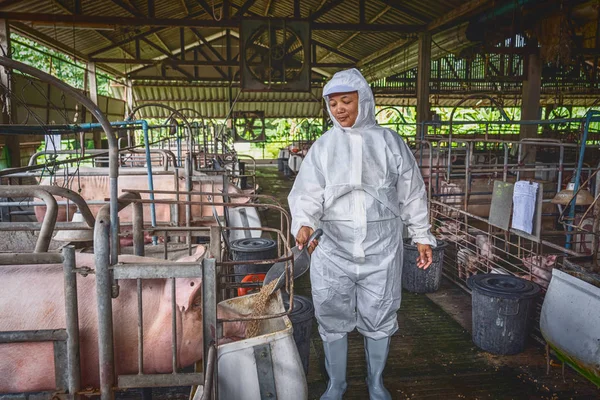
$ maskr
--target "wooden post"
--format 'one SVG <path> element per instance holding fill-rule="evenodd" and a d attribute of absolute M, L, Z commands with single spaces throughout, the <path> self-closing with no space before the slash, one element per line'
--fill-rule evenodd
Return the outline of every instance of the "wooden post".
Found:
<path fill-rule="evenodd" d="M 98 105 L 98 94 L 97 90 L 96 69 L 96 64 L 93 62 L 88 62 L 86 71 L 87 71 L 88 96 L 94 104 Z M 101 140 L 101 132 L 94 132 L 93 134 L 94 148 L 98 149 L 102 149 Z"/>
<path fill-rule="evenodd" d="M 126 82 L 125 91 L 124 89 L 125 94 L 126 110 L 125 118 L 127 118 L 133 110 L 134 106 L 133 92 L 133 88 L 132 87 L 133 83 L 131 79 L 127 79 Z"/>
<path fill-rule="evenodd" d="M 13 117 L 15 113 L 12 107 L 10 93 L 13 87 L 12 77 L 12 73 L 10 70 L 0 67 L 0 81 L 2 85 L 8 92 L 5 99 L 6 103 L 3 111 L 2 112 L 2 124 L 9 124 L 13 123 Z M 8 148 L 10 155 L 10 167 L 21 167 L 20 142 L 20 137 L 17 135 L 8 135 L 5 140 L 5 144 Z M 10 31 L 9 24 L 6 19 L 0 19 L 0 48 L 1 54 L 10 58 L 11 56 Z"/>
<path fill-rule="evenodd" d="M 522 103 L 521 120 L 540 120 L 540 102 L 541 80 L 542 63 L 538 51 L 535 51 L 526 56 L 526 77 L 523 83 L 522 94 Z M 538 125 L 521 125 L 520 130 L 520 139 L 531 138 L 537 137 Z M 524 157 L 521 161 L 527 164 L 531 164 L 535 163 L 536 157 L 536 150 L 535 146 L 523 146 L 523 153 Z M 522 173 L 522 177 L 529 178 L 534 176 L 534 172 Z"/>
<path fill-rule="evenodd" d="M 417 72 L 417 124 L 418 124 L 417 133 L 425 134 L 426 132 L 422 124 L 424 122 L 430 119 L 429 86 L 431 67 L 431 34 L 428 32 L 419 33 L 419 48 Z"/>

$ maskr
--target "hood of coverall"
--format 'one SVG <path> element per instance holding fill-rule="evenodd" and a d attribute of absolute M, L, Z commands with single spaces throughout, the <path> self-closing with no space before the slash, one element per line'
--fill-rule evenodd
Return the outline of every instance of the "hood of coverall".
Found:
<path fill-rule="evenodd" d="M 330 117 L 335 127 L 343 130 L 354 129 L 364 129 L 376 125 L 375 112 L 375 103 L 372 91 L 367 81 L 357 69 L 351 69 L 337 72 L 325 86 L 322 93 L 336 93 L 330 90 L 337 87 L 342 88 L 344 92 L 353 91 L 357 91 L 359 103 L 357 119 L 351 128 L 343 128 L 331 112 L 329 105 L 328 96 L 324 95 Z"/>

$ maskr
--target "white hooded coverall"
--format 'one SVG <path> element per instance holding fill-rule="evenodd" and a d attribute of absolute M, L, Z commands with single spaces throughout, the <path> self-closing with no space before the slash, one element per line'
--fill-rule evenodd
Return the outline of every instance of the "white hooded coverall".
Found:
<path fill-rule="evenodd" d="M 301 227 L 322 228 L 324 233 L 312 256 L 310 274 L 315 312 L 323 342 L 331 342 L 340 339 L 355 328 L 366 337 L 377 340 L 390 336 L 398 329 L 397 314 L 401 299 L 401 276 L 403 260 L 402 223 L 406 224 L 414 242 L 435 246 L 436 242 L 430 231 L 425 186 L 413 155 L 401 137 L 393 130 L 379 126 L 375 119 L 375 104 L 371 88 L 357 69 L 337 72 L 325 87 L 325 94 L 329 86 L 351 87 L 358 92 L 359 99 L 358 116 L 352 128 L 343 128 L 328 109 L 334 126 L 314 143 L 303 162 L 288 199 L 292 217 L 292 234 L 296 237 Z"/>

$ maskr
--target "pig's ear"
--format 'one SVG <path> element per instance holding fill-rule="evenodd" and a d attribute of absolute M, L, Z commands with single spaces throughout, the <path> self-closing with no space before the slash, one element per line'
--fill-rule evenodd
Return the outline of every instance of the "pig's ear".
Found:
<path fill-rule="evenodd" d="M 193 299 L 197 296 L 200 297 L 202 282 L 202 278 L 199 277 L 195 278 L 182 278 L 176 279 L 176 303 L 178 307 L 185 307 L 186 311 L 190 309 L 193 303 Z M 170 283 L 165 286 L 165 290 L 163 294 L 164 299 L 170 304 L 171 300 L 171 287 Z"/>
<path fill-rule="evenodd" d="M 202 306 L 202 290 L 201 279 L 194 291 L 190 295 L 187 309 L 190 310 L 201 310 Z"/>

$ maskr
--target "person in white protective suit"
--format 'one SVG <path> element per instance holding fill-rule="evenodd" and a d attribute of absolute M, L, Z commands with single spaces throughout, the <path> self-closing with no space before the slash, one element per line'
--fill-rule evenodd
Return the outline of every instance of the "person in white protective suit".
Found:
<path fill-rule="evenodd" d="M 288 199 L 292 217 L 292 230 L 299 248 L 308 245 L 312 255 L 310 273 L 315 313 L 324 345 L 325 364 L 329 379 L 328 387 L 320 399 L 341 399 L 346 389 L 347 334 L 356 328 L 364 336 L 367 365 L 367 381 L 370 399 L 392 399 L 383 385 L 382 375 L 388 355 L 390 338 L 398 329 L 397 314 L 401 299 L 401 276 L 403 259 L 402 228 L 405 223 L 420 253 L 417 264 L 420 268 L 428 268 L 432 260 L 432 247 L 437 243 L 430 232 L 425 185 L 412 153 L 401 137 L 393 130 L 379 126 L 376 121 L 374 97 L 367 82 L 357 69 L 337 72 L 324 88 L 323 94 L 334 126 L 313 144 L 303 162 Z M 321 228 L 324 234 L 318 243 L 305 243 L 316 228 Z"/>

